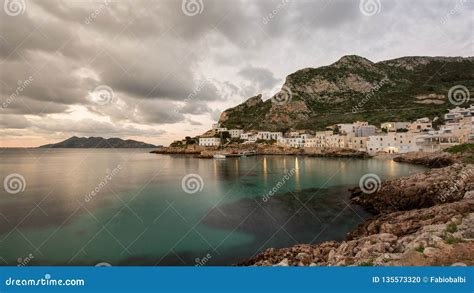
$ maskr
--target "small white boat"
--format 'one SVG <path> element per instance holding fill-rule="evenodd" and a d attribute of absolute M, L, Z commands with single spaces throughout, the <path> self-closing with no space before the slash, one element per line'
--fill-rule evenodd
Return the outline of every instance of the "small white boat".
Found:
<path fill-rule="evenodd" d="M 225 155 L 221 154 L 217 154 L 213 155 L 213 158 L 216 159 L 224 159 L 227 157 Z"/>

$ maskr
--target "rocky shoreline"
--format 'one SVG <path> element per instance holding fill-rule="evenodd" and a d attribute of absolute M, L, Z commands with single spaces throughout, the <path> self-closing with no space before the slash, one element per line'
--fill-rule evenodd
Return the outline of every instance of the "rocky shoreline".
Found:
<path fill-rule="evenodd" d="M 222 150 L 216 147 L 204 147 L 197 145 L 191 145 L 187 147 L 165 147 L 150 152 L 150 153 L 161 154 L 172 154 L 193 155 L 198 158 L 212 158 L 216 154 L 226 153 L 228 154 L 249 153 L 253 155 L 289 155 L 294 156 L 294 155 L 314 157 L 350 158 L 366 158 L 371 157 L 365 152 L 352 150 L 350 149 L 327 149 L 305 148 L 293 148 L 274 145 L 250 144 L 245 145 L 229 145 Z"/>
<path fill-rule="evenodd" d="M 426 166 L 430 168 L 439 168 L 448 166 L 454 164 L 455 162 L 459 162 L 460 157 L 444 152 L 428 153 L 418 152 L 412 152 L 414 153 L 409 153 L 402 155 L 394 157 L 393 159 L 395 162 L 417 164 Z"/>
<path fill-rule="evenodd" d="M 239 264 L 245 266 L 355 266 L 445 265 L 474 265 L 474 165 L 459 163 L 458 157 L 442 153 L 425 154 L 408 154 L 398 157 L 397 161 L 402 162 L 420 164 L 434 168 L 422 173 L 383 182 L 374 193 L 366 194 L 358 187 L 350 190 L 352 194 L 352 202 L 375 214 L 373 218 L 366 221 L 349 233 L 345 242 L 329 241 L 318 244 L 302 244 L 287 248 L 278 249 L 270 248 L 254 257 Z"/>

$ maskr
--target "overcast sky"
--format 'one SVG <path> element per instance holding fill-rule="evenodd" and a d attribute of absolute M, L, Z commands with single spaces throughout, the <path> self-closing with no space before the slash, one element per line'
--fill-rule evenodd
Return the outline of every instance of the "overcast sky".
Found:
<path fill-rule="evenodd" d="M 356 54 L 377 61 L 406 56 L 473 56 L 473 22 L 474 0 L 441 1 L 427 0 L 382 0 L 348 1 L 327 0 L 303 1 L 296 0 L 256 1 L 219 0 L 129 1 L 121 0 L 99 1 L 74 0 L 62 1 L 1 0 L 0 15 L 0 126 L 1 146 L 33 146 L 58 141 L 74 135 L 130 138 L 157 144 L 167 144 L 186 135 L 199 135 L 209 128 L 222 111 L 260 93 L 267 99 L 280 88 L 286 76 L 299 69 L 327 65 L 336 61 L 343 55 Z"/>

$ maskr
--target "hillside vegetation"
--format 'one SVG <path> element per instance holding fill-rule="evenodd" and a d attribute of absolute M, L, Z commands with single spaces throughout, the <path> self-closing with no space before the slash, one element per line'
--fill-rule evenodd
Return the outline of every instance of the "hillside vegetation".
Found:
<path fill-rule="evenodd" d="M 440 117 L 450 108 L 456 107 L 448 100 L 448 91 L 454 86 L 461 85 L 466 87 L 470 93 L 474 93 L 474 58 L 450 57 L 406 57 L 375 63 L 362 57 L 352 55 L 343 57 L 333 64 L 324 67 L 303 69 L 291 74 L 287 77 L 280 93 L 264 102 L 260 94 L 242 104 L 222 112 L 220 122 L 224 127 L 233 128 L 272 130 L 285 131 L 291 129 L 307 129 L 320 130 L 332 124 L 364 120 L 376 125 L 385 121 L 407 121 L 422 117 Z M 288 103 L 272 103 L 273 98 L 289 101 Z M 463 104 L 467 106 L 470 102 L 466 99 Z"/>

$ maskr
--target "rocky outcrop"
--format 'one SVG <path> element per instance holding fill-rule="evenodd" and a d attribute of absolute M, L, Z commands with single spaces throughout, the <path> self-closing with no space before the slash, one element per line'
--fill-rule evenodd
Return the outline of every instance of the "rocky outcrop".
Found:
<path fill-rule="evenodd" d="M 208 149 L 208 148 L 194 144 L 192 145 L 185 146 L 179 147 L 166 147 L 160 148 L 156 150 L 151 151 L 150 153 L 161 154 L 195 154 L 193 155 L 199 154 L 204 151 Z"/>
<path fill-rule="evenodd" d="M 259 95 L 252 97 L 248 99 L 243 103 L 231 109 L 225 111 L 221 113 L 219 120 L 220 125 L 221 124 L 225 124 L 228 120 L 230 115 L 235 115 L 235 112 L 240 112 L 238 113 L 249 111 L 253 111 L 251 110 L 260 107 L 263 103 L 262 96 L 260 93 Z"/>
<path fill-rule="evenodd" d="M 441 265 L 451 265 L 456 264 L 474 265 L 474 199 L 464 199 L 458 202 L 449 203 L 429 208 L 389 214 L 369 221 L 354 231 L 348 240 L 340 242 L 330 241 L 316 245 L 304 244 L 282 249 L 270 249 L 239 265 L 274 266 L 348 266 L 355 265 L 360 266 Z"/>
<path fill-rule="evenodd" d="M 239 265 L 276 266 L 408 266 L 474 265 L 474 166 L 456 163 L 447 167 L 430 170 L 424 173 L 383 182 L 379 189 L 371 194 L 365 194 L 358 188 L 353 189 L 353 201 L 378 215 L 364 222 L 348 234 L 347 240 L 342 242 L 330 241 L 315 245 L 309 244 L 302 244 L 280 249 L 268 249 L 255 257 Z"/>
<path fill-rule="evenodd" d="M 439 168 L 448 166 L 453 164 L 459 161 L 458 156 L 453 155 L 449 153 L 443 152 L 425 153 L 427 152 L 412 152 L 396 156 L 393 160 L 397 162 L 415 164 L 422 165 L 426 166 L 430 168 Z"/>
<path fill-rule="evenodd" d="M 439 204 L 460 200 L 465 194 L 473 188 L 472 184 L 474 181 L 474 169 L 473 165 L 454 164 L 448 167 L 430 170 L 426 172 L 383 182 L 380 186 L 375 187 L 374 193 L 366 193 L 359 187 L 355 188 L 351 190 L 353 202 L 362 206 L 367 210 L 376 214 L 430 207 Z"/>

